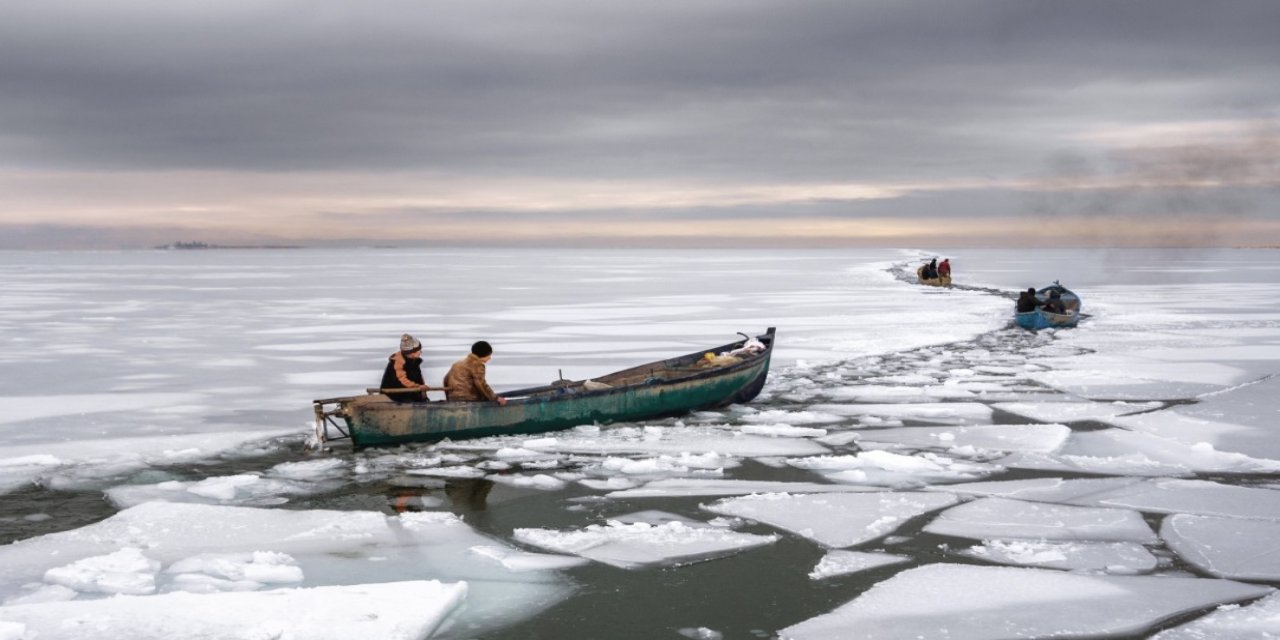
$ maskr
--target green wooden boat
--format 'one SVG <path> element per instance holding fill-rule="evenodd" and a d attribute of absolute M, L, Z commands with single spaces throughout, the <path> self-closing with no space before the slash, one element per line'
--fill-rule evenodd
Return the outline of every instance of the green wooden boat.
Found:
<path fill-rule="evenodd" d="M 532 434 L 597 423 L 646 420 L 749 401 L 757 396 L 766 381 L 776 329 L 772 327 L 754 340 L 745 335 L 736 342 L 615 372 L 592 380 L 561 380 L 549 385 L 503 392 L 508 403 L 439 401 L 397 402 L 377 389 L 370 389 L 368 395 L 315 400 L 316 432 L 311 444 L 317 447 L 330 440 L 350 438 L 354 448 L 510 434 Z M 331 426 L 339 435 L 329 435 Z"/>

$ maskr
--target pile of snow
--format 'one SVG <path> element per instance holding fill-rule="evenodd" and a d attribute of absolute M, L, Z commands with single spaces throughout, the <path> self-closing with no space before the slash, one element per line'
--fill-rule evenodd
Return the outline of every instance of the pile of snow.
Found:
<path fill-rule="evenodd" d="M 851 551 L 841 549 L 829 550 L 809 574 L 810 579 L 817 580 L 852 574 L 880 567 L 905 563 L 912 560 L 909 556 L 881 553 Z"/>

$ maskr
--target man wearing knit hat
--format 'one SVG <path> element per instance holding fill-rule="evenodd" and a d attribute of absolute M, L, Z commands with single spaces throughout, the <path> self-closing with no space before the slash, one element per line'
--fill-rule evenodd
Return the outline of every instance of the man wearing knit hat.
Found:
<path fill-rule="evenodd" d="M 418 392 L 387 393 L 388 397 L 398 402 L 426 400 L 426 387 L 421 368 L 421 343 L 408 333 L 402 335 L 400 342 L 400 350 L 390 356 L 381 383 L 381 388 L 385 390 L 404 389 L 414 389 Z"/>

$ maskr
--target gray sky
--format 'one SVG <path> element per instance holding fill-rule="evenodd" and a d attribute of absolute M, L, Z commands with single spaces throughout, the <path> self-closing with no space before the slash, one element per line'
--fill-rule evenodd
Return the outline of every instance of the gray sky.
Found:
<path fill-rule="evenodd" d="M 620 2 L 598 0 L 517 2 L 186 0 L 146 3 L 112 1 L 8 0 L 0 26 L 0 248 L 140 246 L 183 239 L 230 243 L 667 244 L 815 245 L 870 244 L 1280 244 L 1280 2 L 1145 0 L 870 1 L 790 2 L 743 0 Z"/>

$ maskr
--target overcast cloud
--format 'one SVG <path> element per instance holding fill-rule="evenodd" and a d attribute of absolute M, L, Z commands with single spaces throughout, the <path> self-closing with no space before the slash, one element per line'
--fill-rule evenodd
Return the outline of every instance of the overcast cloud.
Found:
<path fill-rule="evenodd" d="M 518 2 L 187 0 L 161 2 L 15 0 L 6 3 L 0 27 L 0 232 L 4 248 L 145 243 L 166 232 L 192 239 L 318 243 L 382 241 L 484 242 L 642 241 L 732 230 L 735 220 L 762 229 L 814 223 L 823 243 L 932 241 L 920 220 L 1002 219 L 1016 223 L 963 241 L 976 244 L 1009 242 L 1008 230 L 1057 217 L 1059 227 L 1117 224 L 1117 236 L 1090 230 L 1080 241 L 1141 244 L 1141 232 L 1120 233 L 1127 222 L 1175 218 L 1194 228 L 1217 228 L 1213 242 L 1280 242 L 1273 224 L 1280 211 L 1279 3 L 1176 1 L 700 1 L 616 2 L 599 0 Z M 1160 236 L 1160 243 L 1203 243 L 1204 231 L 1190 238 Z M 893 233 L 871 233 L 858 220 L 899 227 Z M 805 244 L 805 235 L 782 234 L 788 244 Z"/>

